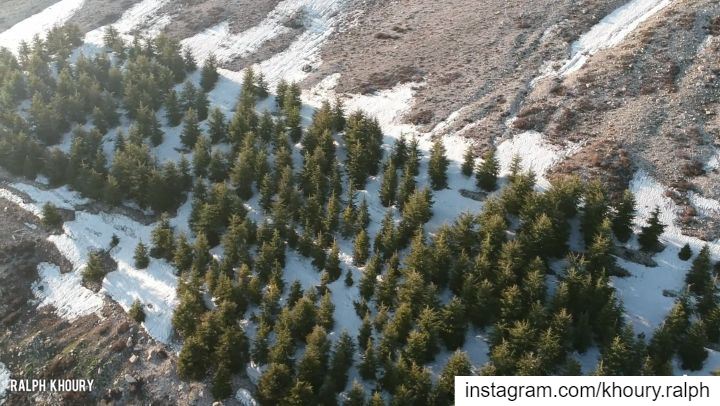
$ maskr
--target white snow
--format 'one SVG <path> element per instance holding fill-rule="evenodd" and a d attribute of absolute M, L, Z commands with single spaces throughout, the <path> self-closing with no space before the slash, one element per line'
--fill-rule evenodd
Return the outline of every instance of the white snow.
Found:
<path fill-rule="evenodd" d="M 235 398 L 239 401 L 242 406 L 257 406 L 258 404 L 252 395 L 247 389 L 242 388 L 237 391 Z"/>
<path fill-rule="evenodd" d="M 170 21 L 168 16 L 159 15 L 159 9 L 171 0 L 143 0 L 125 11 L 119 19 L 111 25 L 121 34 L 127 37 L 136 29 L 141 26 L 151 27 L 143 33 L 151 36 L 158 34 Z M 103 36 L 107 26 L 102 26 L 87 33 L 84 40 L 87 45 L 92 45 L 99 46 L 103 45 Z"/>
<path fill-rule="evenodd" d="M 170 341 L 172 312 L 177 301 L 175 290 L 177 283 L 174 268 L 163 260 L 151 259 L 149 267 L 144 270 L 135 270 L 133 257 L 135 246 L 141 241 L 149 245 L 151 232 L 155 225 L 143 225 L 123 215 L 102 213 L 96 214 L 76 209 L 74 220 L 63 223 L 63 233 L 47 237 L 74 266 L 71 273 L 61 275 L 57 269 L 48 264 L 38 268 L 41 280 L 33 290 L 41 300 L 41 304 L 53 304 L 61 316 L 74 317 L 96 311 L 101 295 L 108 295 L 125 309 L 129 309 L 135 299 L 139 299 L 145 307 L 146 320 L 143 325 L 151 336 L 166 344 Z M 112 235 L 118 235 L 120 243 L 108 252 L 117 263 L 118 269 L 106 275 L 99 295 L 94 295 L 82 286 L 80 274 L 87 263 L 89 253 L 95 250 L 108 249 Z M 65 188 L 44 191 L 29 185 L 17 183 L 10 186 L 26 193 L 34 203 L 23 203 L 22 207 L 37 214 L 45 202 L 61 203 L 66 208 L 74 208 L 83 201 Z M 0 189 L 0 196 L 8 197 L 13 201 L 23 201 L 20 197 L 5 189 Z M 173 219 L 173 223 L 187 223 L 187 217 Z M 189 214 L 187 210 L 179 212 L 181 216 Z M 71 298 L 83 298 L 76 303 Z"/>
<path fill-rule="evenodd" d="M 630 272 L 631 276 L 624 278 L 612 277 L 612 283 L 624 305 L 626 316 L 633 325 L 636 333 L 644 333 L 649 338 L 654 330 L 662 323 L 666 315 L 674 304 L 676 298 L 663 296 L 663 290 L 678 293 L 684 288 L 686 274 L 691 265 L 691 261 L 683 261 L 678 258 L 678 251 L 687 242 L 695 254 L 707 243 L 714 260 L 720 259 L 720 246 L 717 241 L 708 243 L 693 237 L 682 235 L 681 229 L 674 223 L 680 209 L 671 199 L 665 196 L 665 187 L 642 170 L 638 170 L 629 187 L 636 197 L 638 214 L 635 221 L 636 229 L 645 224 L 647 219 L 656 206 L 660 209 L 660 219 L 667 227 L 661 239 L 666 246 L 665 250 L 652 257 L 658 263 L 658 267 L 649 267 L 618 259 L 618 264 Z M 706 375 L 720 367 L 720 356 L 717 352 L 710 350 L 710 355 L 704 366 L 703 370 L 692 373 L 682 370 L 676 365 L 676 374 L 695 374 Z M 637 246 L 636 241 L 631 241 L 631 245 Z M 708 205 L 711 199 L 705 199 Z M 718 205 L 713 200 L 712 206 Z"/>
<path fill-rule="evenodd" d="M 57 315 L 67 320 L 71 320 L 100 311 L 103 306 L 102 296 L 95 293 L 81 285 L 81 277 L 77 270 L 62 275 L 58 266 L 50 263 L 42 263 L 37 266 L 39 278 L 32 286 L 32 290 L 38 301 L 38 306 L 53 306 Z"/>
<path fill-rule="evenodd" d="M 71 18 L 80 7 L 84 4 L 85 0 L 61 0 L 38 13 L 23 20 L 13 26 L 0 34 L 0 47 L 5 47 L 15 52 L 21 40 L 29 43 L 36 34 L 42 37 L 54 26 L 61 25 Z"/>
<path fill-rule="evenodd" d="M 540 188 L 547 188 L 550 184 L 545 175 L 549 169 L 566 158 L 579 150 L 580 144 L 567 142 L 564 148 L 549 143 L 543 139 L 543 134 L 533 131 L 528 131 L 516 135 L 498 145 L 496 155 L 499 161 L 501 169 L 500 174 L 505 175 L 509 174 L 510 166 L 513 158 L 516 154 L 522 158 L 522 165 L 524 170 L 532 170 L 537 176 L 537 183 Z"/>
<path fill-rule="evenodd" d="M 9 385 L 10 376 L 10 372 L 2 362 L 0 362 L 0 404 L 1 406 L 4 402 L 5 393 Z"/>
<path fill-rule="evenodd" d="M 613 11 L 572 44 L 571 51 L 571 57 L 559 71 L 560 75 L 565 76 L 580 69 L 590 56 L 600 50 L 613 47 L 617 45 L 643 22 L 671 3 L 671 0 L 633 0 Z"/>

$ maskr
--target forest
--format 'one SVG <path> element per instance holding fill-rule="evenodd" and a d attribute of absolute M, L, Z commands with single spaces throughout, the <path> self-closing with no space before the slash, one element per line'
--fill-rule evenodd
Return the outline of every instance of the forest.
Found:
<path fill-rule="evenodd" d="M 207 100 L 219 80 L 218 63 L 212 55 L 200 65 L 178 42 L 163 35 L 126 41 L 111 27 L 104 33 L 105 49 L 91 58 L 75 52 L 83 40 L 77 27 L 69 25 L 53 28 L 45 38 L 21 44 L 17 57 L 5 48 L 0 51 L 0 164 L 13 175 L 33 180 L 43 174 L 52 188 L 66 185 L 110 210 L 125 205 L 147 211 L 158 220 L 151 240 L 137 245 L 134 267 L 144 269 L 152 257 L 173 264 L 180 279 L 173 326 L 181 347 L 177 371 L 183 379 L 210 382 L 215 399 L 231 397 L 233 376 L 244 375 L 248 364 L 263 366 L 256 393 L 261 404 L 314 405 L 440 405 L 452 403 L 455 375 L 578 375 L 583 372 L 575 356 L 597 346 L 601 355 L 594 375 L 669 375 L 676 356 L 684 369 L 701 370 L 709 343 L 720 343 L 720 308 L 717 285 L 720 269 L 706 248 L 694 254 L 687 245 L 679 254 L 689 263 L 686 284 L 664 322 L 650 337 L 635 333 L 608 278 L 626 273 L 616 262 L 617 249 L 636 237 L 643 256 L 664 250 L 660 237 L 665 229 L 657 209 L 640 230 L 634 230 L 635 201 L 631 191 L 611 197 L 600 182 L 568 176 L 555 177 L 546 191 L 537 191 L 535 173 L 523 170 L 522 157 L 515 157 L 508 176 L 501 176 L 496 151 L 468 149 L 461 167 L 464 176 L 475 179 L 476 191 L 484 197 L 477 212 L 465 213 L 431 233 L 424 226 L 433 217 L 434 192 L 447 188 L 449 160 L 442 139 L 437 138 L 427 158 L 428 184 L 418 182 L 423 154 L 415 137 L 400 137 L 387 149 L 379 121 L 360 111 L 346 111 L 340 99 L 326 101 L 315 111 L 309 126 L 302 126 L 301 84 L 282 81 L 272 90 L 261 74 L 246 68 L 241 92 L 230 116 Z M 342 278 L 344 286 L 359 288 L 353 307 L 361 323 L 357 331 L 337 331 L 330 284 Z M 323 282 L 310 289 L 287 277 L 286 255 L 290 249 L 311 260 Z M 368 203 L 360 194 L 369 178 L 381 178 L 380 199 L 385 210 L 378 233 L 371 233 Z M 486 331 L 490 348 L 488 364 L 473 366 L 465 351 L 467 332 Z M 159 159 L 154 150 L 166 141 L 167 128 L 181 128 L 177 159 Z M 189 198 L 192 203 L 189 235 L 176 231 L 169 220 Z M 82 277 L 89 283 L 105 277 L 98 257 L 91 257 Z M 340 242 L 352 242 L 352 265 L 362 271 L 358 281 L 340 257 Z M 57 229 L 63 223 L 55 207 L 46 204 L 42 212 L 46 226 Z M 246 202 L 258 201 L 264 221 L 252 221 Z M 571 250 L 572 224 L 579 224 L 581 250 Z M 143 304 L 138 301 L 129 312 L 139 324 L 144 320 Z M 434 376 L 429 367 L 444 352 L 451 354 Z M 71 143 L 68 153 L 57 147 L 69 132 Z M 259 102 L 272 100 L 273 111 L 257 111 Z M 221 259 L 209 251 L 221 246 Z M 199 69 L 199 83 L 188 80 Z M 117 134 L 111 145 L 106 142 L 110 133 Z"/>

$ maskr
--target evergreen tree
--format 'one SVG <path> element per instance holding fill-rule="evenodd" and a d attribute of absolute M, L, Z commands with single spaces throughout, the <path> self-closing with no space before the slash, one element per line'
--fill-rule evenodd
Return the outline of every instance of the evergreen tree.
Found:
<path fill-rule="evenodd" d="M 464 176 L 468 177 L 472 177 L 475 167 L 475 156 L 472 147 L 468 147 L 465 152 L 463 158 L 463 162 L 461 166 L 461 172 Z"/>
<path fill-rule="evenodd" d="M 196 112 L 193 108 L 189 108 L 186 113 L 183 122 L 183 129 L 180 138 L 182 143 L 187 150 L 195 146 L 196 143 L 201 134 L 198 122 L 198 117 Z"/>
<path fill-rule="evenodd" d="M 599 228 L 603 222 L 607 215 L 608 207 L 603 185 L 597 180 L 586 185 L 583 195 L 584 204 L 584 208 L 581 220 L 581 227 L 586 246 L 590 246 L 597 233 Z"/>
<path fill-rule="evenodd" d="M 167 93 L 165 101 L 165 107 L 166 109 L 165 116 L 168 126 L 175 127 L 179 125 L 183 117 L 183 115 L 177 93 L 173 88 Z"/>
<path fill-rule="evenodd" d="M 497 180 L 499 172 L 499 163 L 495 155 L 494 149 L 489 149 L 483 156 L 482 162 L 478 165 L 476 173 L 476 182 L 478 187 L 487 191 L 494 191 L 497 187 Z"/>
<path fill-rule="evenodd" d="M 208 123 L 208 131 L 210 138 L 212 144 L 215 144 L 226 141 L 227 137 L 227 125 L 225 116 L 222 111 L 218 108 L 212 109 Z"/>
<path fill-rule="evenodd" d="M 691 268 L 686 275 L 686 282 L 690 291 L 698 296 L 702 296 L 707 292 L 714 293 L 715 289 L 715 282 L 712 275 L 712 265 L 709 248 L 706 244 L 701 250 L 693 262 Z"/>
<path fill-rule="evenodd" d="M 174 234 L 170 222 L 169 216 L 164 212 L 160 220 L 157 225 L 153 230 L 151 236 L 152 245 L 151 252 L 152 257 L 163 258 L 169 261 L 172 260 L 175 250 L 175 243 Z"/>
<path fill-rule="evenodd" d="M 211 391 L 213 398 L 217 400 L 221 400 L 229 397 L 232 393 L 231 376 L 226 363 L 221 362 L 218 367 L 213 378 L 213 383 Z"/>
<path fill-rule="evenodd" d="M 395 201 L 398 183 L 396 168 L 393 160 L 390 160 L 387 165 L 383 175 L 383 179 L 380 191 L 380 200 L 382 205 L 386 207 L 392 205 Z"/>
<path fill-rule="evenodd" d="M 682 260 L 685 261 L 689 260 L 692 256 L 692 250 L 689 244 L 690 243 L 686 243 L 681 249 L 678 253 L 678 257 Z"/>
<path fill-rule="evenodd" d="M 200 336 L 189 336 L 185 341 L 178 357 L 177 367 L 179 376 L 186 379 L 199 380 L 204 378 L 210 363 L 210 351 Z"/>
<path fill-rule="evenodd" d="M 659 238 L 665 230 L 666 225 L 659 220 L 660 211 L 659 207 L 656 207 L 651 214 L 647 225 L 641 228 L 641 232 L 637 238 L 642 250 L 652 252 L 657 252 L 663 249 L 662 245 L 659 241 Z"/>
<path fill-rule="evenodd" d="M 358 366 L 358 370 L 362 378 L 366 380 L 371 380 L 375 379 L 377 370 L 377 361 L 374 347 L 371 339 L 369 337 L 365 346 L 365 351 L 363 355 L 360 363 Z"/>
<path fill-rule="evenodd" d="M 353 254 L 353 261 L 355 265 L 360 266 L 364 265 L 368 257 L 369 253 L 369 239 L 366 232 L 363 228 L 357 235 L 355 239 Z"/>
<path fill-rule="evenodd" d="M 214 54 L 210 54 L 206 59 L 202 68 L 201 73 L 200 85 L 204 92 L 208 92 L 212 90 L 219 79 L 219 75 L 217 71 L 217 60 Z"/>
<path fill-rule="evenodd" d="M 339 254 L 339 247 L 337 241 L 333 241 L 333 243 L 330 254 L 327 259 L 325 263 L 325 270 L 328 274 L 331 282 L 336 281 L 341 275 L 340 261 Z"/>
<path fill-rule="evenodd" d="M 681 361 L 681 365 L 683 369 L 695 371 L 701 369 L 705 360 L 708 356 L 708 351 L 704 348 L 708 345 L 708 340 L 705 325 L 702 321 L 695 321 L 688 330 L 686 338 L 680 343 L 678 351 Z"/>
<path fill-rule="evenodd" d="M 446 156 L 446 150 L 441 138 L 437 138 L 431 149 L 430 159 L 428 165 L 428 173 L 433 190 L 441 190 L 447 188 L 447 169 L 449 165 L 449 161 Z"/>
<path fill-rule="evenodd" d="M 128 315 L 134 320 L 138 323 L 142 323 L 145 319 L 145 315 L 142 303 L 136 298 L 128 311 Z"/>
<path fill-rule="evenodd" d="M 63 222 L 62 216 L 56 207 L 51 203 L 47 202 L 43 205 L 42 212 L 42 223 L 48 228 L 52 230 L 57 230 L 61 229 Z"/>
<path fill-rule="evenodd" d="M 466 353 L 460 351 L 456 351 L 451 355 L 443 369 L 438 379 L 436 391 L 438 404 L 451 404 L 454 398 L 455 376 L 465 376 L 472 375 L 472 367 L 470 362 Z"/>
<path fill-rule="evenodd" d="M 632 226 L 635 215 L 635 200 L 634 196 L 630 190 L 625 190 L 621 199 L 617 205 L 615 214 L 613 217 L 613 231 L 617 239 L 622 242 L 627 242 L 632 234 L 633 232 Z"/>
<path fill-rule="evenodd" d="M 358 381 L 353 381 L 353 383 L 350 390 L 347 394 L 344 403 L 343 401 L 343 406 L 365 406 L 365 392 L 363 387 Z"/>
<path fill-rule="evenodd" d="M 193 164 L 194 172 L 196 177 L 205 177 L 207 174 L 207 170 L 211 160 L 210 151 L 211 146 L 209 141 L 204 135 L 200 135 L 197 139 L 193 149 Z"/>
<path fill-rule="evenodd" d="M 135 267 L 138 269 L 146 269 L 149 264 L 149 259 L 147 249 L 145 245 L 140 241 L 136 246 L 133 258 L 134 259 Z"/>
<path fill-rule="evenodd" d="M 194 56 L 192 53 L 191 49 L 187 47 L 183 49 L 183 59 L 185 67 L 186 72 L 192 72 L 196 70 L 197 68 L 197 64 Z"/>
<path fill-rule="evenodd" d="M 87 263 L 82 273 L 83 281 L 87 283 L 89 282 L 98 283 L 102 281 L 106 273 L 103 265 L 103 261 L 100 252 L 94 251 L 89 254 Z"/>

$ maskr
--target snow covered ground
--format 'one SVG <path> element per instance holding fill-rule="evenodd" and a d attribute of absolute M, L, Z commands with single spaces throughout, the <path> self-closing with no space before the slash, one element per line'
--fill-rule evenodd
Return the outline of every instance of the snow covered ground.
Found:
<path fill-rule="evenodd" d="M 149 267 L 143 270 L 135 270 L 133 256 L 135 247 L 139 242 L 150 243 L 150 237 L 154 224 L 146 226 L 123 215 L 101 213 L 96 214 L 76 209 L 74 220 L 63 223 L 63 233 L 48 238 L 73 265 L 73 272 L 61 274 L 56 266 L 42 263 L 38 268 L 40 279 L 33 287 L 33 291 L 40 300 L 39 305 L 54 305 L 59 316 L 71 319 L 97 311 L 102 307 L 102 297 L 107 295 L 128 310 L 135 299 L 139 299 L 145 306 L 146 319 L 143 325 L 150 335 L 161 342 L 168 343 L 172 332 L 171 319 L 176 300 L 175 290 L 177 283 L 174 268 L 164 260 L 151 259 Z M 95 250 L 110 248 L 110 242 L 113 235 L 119 237 L 120 243 L 108 252 L 117 263 L 118 269 L 106 275 L 99 293 L 95 294 L 82 286 L 80 275 L 88 260 L 89 253 Z M 65 188 L 45 191 L 26 184 L 16 183 L 12 187 L 27 194 L 33 202 L 23 202 L 23 207 L 38 216 L 44 202 L 61 203 L 63 208 L 75 209 L 85 201 Z M 21 197 L 6 189 L 0 189 L 0 196 L 9 196 L 12 201 L 22 201 Z M 187 218 L 176 219 L 172 223 L 187 223 Z M 180 215 L 188 215 L 189 211 L 181 211 Z"/>
<path fill-rule="evenodd" d="M 21 40 L 29 43 L 36 34 L 44 38 L 45 33 L 54 26 L 63 24 L 72 17 L 75 13 L 83 4 L 86 0 L 61 0 L 38 13 L 16 24 L 12 27 L 0 34 L 0 47 L 5 47 L 15 52 Z"/>
<path fill-rule="evenodd" d="M 4 399 L 6 390 L 8 389 L 10 376 L 10 372 L 2 362 L 0 362 L 0 405 L 4 404 Z"/>
<path fill-rule="evenodd" d="M 145 34 L 150 35 L 157 35 L 170 21 L 169 16 L 159 15 L 159 9 L 171 0 L 143 0 L 125 11 L 122 15 L 112 26 L 128 39 L 131 32 L 141 25 L 151 27 Z M 87 33 L 84 39 L 86 44 L 85 49 L 90 45 L 99 46 L 103 45 L 103 35 L 107 26 L 102 26 Z"/>
<path fill-rule="evenodd" d="M 46 306 L 54 306 L 56 314 L 65 319 L 71 320 L 100 311 L 103 306 L 102 296 L 95 293 L 81 285 L 81 276 L 77 271 L 61 274 L 59 266 L 48 263 L 40 263 L 38 267 L 39 280 L 32 284 L 32 292 L 38 299 L 38 307 Z"/>

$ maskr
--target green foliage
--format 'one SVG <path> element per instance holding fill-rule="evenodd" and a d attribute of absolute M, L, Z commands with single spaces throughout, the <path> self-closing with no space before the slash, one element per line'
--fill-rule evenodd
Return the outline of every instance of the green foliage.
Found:
<path fill-rule="evenodd" d="M 613 231 L 617 239 L 622 242 L 627 242 L 633 233 L 632 225 L 636 213 L 635 208 L 635 198 L 631 191 L 625 190 L 621 199 L 616 206 L 616 211 L 613 217 L 613 223 L 612 225 Z"/>
<path fill-rule="evenodd" d="M 650 252 L 658 252 L 662 250 L 663 246 L 659 241 L 659 237 L 665 231 L 666 225 L 659 220 L 660 211 L 659 207 L 656 207 L 651 214 L 647 224 L 641 228 L 641 232 L 637 238 L 642 250 Z"/>
<path fill-rule="evenodd" d="M 441 190 L 447 188 L 447 169 L 449 165 L 449 161 L 446 156 L 446 150 L 441 138 L 437 138 L 431 149 L 431 153 L 428 165 L 428 174 L 430 179 L 430 183 L 433 190 Z"/>
<path fill-rule="evenodd" d="M 475 154 L 472 147 L 468 147 L 465 152 L 463 156 L 463 162 L 461 166 L 461 172 L 464 176 L 469 177 L 473 175 L 475 168 Z"/>
<path fill-rule="evenodd" d="M 499 163 L 495 155 L 495 149 L 489 149 L 483 156 L 482 162 L 478 166 L 476 172 L 476 182 L 478 187 L 487 191 L 494 191 L 497 187 L 497 180 L 499 172 Z"/>
<path fill-rule="evenodd" d="M 217 59 L 214 54 L 210 54 L 206 59 L 202 68 L 201 73 L 200 86 L 204 92 L 208 92 L 214 88 L 219 78 L 219 75 L 217 71 Z"/>
<path fill-rule="evenodd" d="M 49 203 L 44 203 L 42 210 L 42 223 L 48 228 L 53 230 L 57 230 L 61 228 L 63 223 L 62 217 L 59 211 L 53 204 Z"/>
<path fill-rule="evenodd" d="M 134 320 L 138 323 L 144 322 L 146 316 L 143 307 L 142 303 L 136 298 L 128 311 L 128 315 Z"/>
<path fill-rule="evenodd" d="M 682 260 L 685 261 L 689 260 L 692 256 L 692 250 L 689 244 L 690 243 L 686 243 L 681 249 L 678 253 L 678 257 Z"/>
<path fill-rule="evenodd" d="M 146 269 L 149 264 L 149 258 L 146 246 L 141 242 L 139 242 L 136 247 L 134 253 L 133 257 L 135 266 L 138 269 Z"/>
<path fill-rule="evenodd" d="M 101 283 L 106 273 L 105 267 L 104 267 L 101 253 L 96 251 L 89 252 L 88 261 L 85 267 L 82 272 L 83 281 L 86 283 L 90 282 L 95 283 Z"/>

